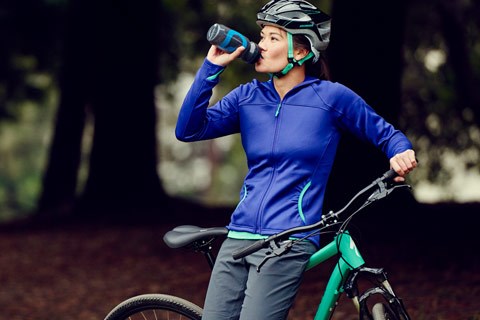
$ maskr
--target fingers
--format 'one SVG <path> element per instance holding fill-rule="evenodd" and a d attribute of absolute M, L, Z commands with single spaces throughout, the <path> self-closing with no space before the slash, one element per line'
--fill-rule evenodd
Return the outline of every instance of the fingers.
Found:
<path fill-rule="evenodd" d="M 245 47 L 241 46 L 239 47 L 235 50 L 235 51 L 230 54 L 230 55 L 233 59 L 231 60 L 233 60 L 240 57 L 243 52 L 245 49 Z"/>
<path fill-rule="evenodd" d="M 246 49 L 243 47 L 239 47 L 234 51 L 232 53 L 228 53 L 220 49 L 216 46 L 212 45 L 209 50 L 207 56 L 207 60 L 217 65 L 225 67 L 226 66 L 237 58 L 241 56 L 242 52 Z"/>
<path fill-rule="evenodd" d="M 403 152 L 396 155 L 390 159 L 390 165 L 393 170 L 400 176 L 395 179 L 396 182 L 404 181 L 403 177 L 417 167 L 417 161 L 415 156 L 415 152 L 412 150 L 407 150 Z"/>

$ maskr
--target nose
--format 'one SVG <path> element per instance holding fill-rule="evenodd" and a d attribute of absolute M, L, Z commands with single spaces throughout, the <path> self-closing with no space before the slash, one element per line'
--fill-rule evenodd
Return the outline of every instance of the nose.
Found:
<path fill-rule="evenodd" d="M 258 45 L 259 48 L 261 52 L 265 51 L 266 50 L 263 44 L 263 40 L 259 42 Z"/>

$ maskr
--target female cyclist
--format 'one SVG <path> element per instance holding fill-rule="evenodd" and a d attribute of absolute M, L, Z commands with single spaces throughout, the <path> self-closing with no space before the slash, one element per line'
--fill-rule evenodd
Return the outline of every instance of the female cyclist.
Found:
<path fill-rule="evenodd" d="M 317 249 L 320 238 L 314 237 L 296 246 L 287 254 L 264 266 L 261 273 L 257 273 L 256 267 L 265 256 L 265 249 L 239 260 L 232 259 L 232 251 L 246 246 L 251 242 L 292 227 L 315 223 L 320 220 L 325 189 L 342 132 L 349 131 L 361 140 L 369 142 L 383 151 L 390 161 L 390 165 L 399 175 L 399 180 L 416 167 L 415 154 L 407 137 L 384 120 L 358 95 L 343 85 L 326 80 L 328 74 L 322 56 L 329 43 L 330 17 L 305 0 L 278 0 L 267 3 L 257 14 L 257 24 L 261 27 L 259 44 L 261 57 L 255 65 L 256 72 L 270 74 L 270 80 L 262 82 L 255 79 L 234 89 L 212 106 L 208 107 L 212 91 L 228 64 L 241 55 L 243 47 L 229 54 L 214 46 L 211 47 L 186 96 L 179 115 L 176 130 L 177 139 L 184 141 L 196 141 L 240 133 L 248 164 L 248 170 L 240 195 L 240 200 L 228 224 L 229 233 L 220 250 L 212 273 L 204 307 L 203 319 L 211 320 L 228 319 L 285 319 L 295 297 L 308 259 Z"/>

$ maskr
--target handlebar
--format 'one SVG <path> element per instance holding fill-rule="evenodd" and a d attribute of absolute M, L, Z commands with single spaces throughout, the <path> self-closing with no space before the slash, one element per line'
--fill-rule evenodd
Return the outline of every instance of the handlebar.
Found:
<path fill-rule="evenodd" d="M 392 169 L 390 169 L 356 194 L 343 208 L 336 212 L 331 211 L 327 214 L 323 216 L 321 220 L 313 224 L 305 226 L 295 227 L 270 236 L 268 238 L 259 240 L 248 246 L 237 250 L 232 253 L 233 259 L 239 259 L 251 254 L 263 248 L 271 247 L 273 243 L 277 243 L 284 240 L 287 240 L 291 235 L 315 230 L 316 232 L 332 223 L 336 223 L 339 216 L 341 214 L 351 207 L 352 203 L 359 197 L 374 187 L 377 187 L 373 193 L 368 198 L 352 215 L 361 210 L 370 204 L 387 196 L 395 189 L 399 186 L 405 186 L 410 187 L 407 185 L 389 186 L 393 179 L 399 175 Z"/>
<path fill-rule="evenodd" d="M 262 239 L 255 242 L 251 245 L 240 249 L 233 252 L 232 255 L 235 260 L 236 260 L 249 255 L 261 249 L 269 246 L 269 242 L 264 239 Z"/>
<path fill-rule="evenodd" d="M 380 179 L 384 180 L 382 181 L 387 181 L 392 179 L 398 176 L 398 175 L 395 170 L 391 169 L 384 173 Z"/>

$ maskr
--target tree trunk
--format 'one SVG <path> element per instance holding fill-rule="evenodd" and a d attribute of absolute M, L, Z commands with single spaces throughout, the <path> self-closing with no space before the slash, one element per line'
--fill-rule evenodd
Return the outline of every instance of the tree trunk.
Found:
<path fill-rule="evenodd" d="M 331 44 L 328 51 L 328 55 L 333 79 L 347 86 L 356 92 L 386 120 L 396 125 L 400 109 L 401 93 L 402 50 L 405 11 L 405 1 L 373 1 L 337 0 L 333 2 Z M 351 136 L 346 135 L 341 142 L 332 174 L 330 180 L 326 200 L 326 208 L 337 208 L 363 184 L 389 168 L 389 162 L 383 153 Z"/>
<path fill-rule="evenodd" d="M 95 68 L 90 74 L 90 80 L 93 84 L 91 100 L 95 119 L 95 130 L 90 161 L 90 172 L 82 200 L 82 209 L 97 214 L 118 215 L 134 213 L 139 214 L 158 210 L 165 198 L 157 173 L 156 140 L 156 115 L 154 101 L 154 90 L 158 68 L 157 47 L 161 40 L 157 38 L 157 21 L 161 18 L 157 7 L 157 1 L 151 0 L 138 5 L 125 1 L 109 3 L 93 1 L 96 12 L 93 20 L 97 27 L 91 39 L 96 54 L 92 58 L 92 64 Z"/>
<path fill-rule="evenodd" d="M 49 161 L 43 180 L 42 192 L 37 209 L 37 215 L 44 216 L 63 216 L 70 215 L 74 209 L 75 203 L 78 170 L 80 162 L 82 137 L 85 123 L 85 109 L 87 101 L 87 93 L 85 89 L 86 79 L 86 72 L 88 64 L 86 57 L 88 51 L 86 47 L 86 33 L 84 27 L 84 12 L 88 11 L 80 6 L 81 1 L 73 1 L 69 11 L 69 16 L 64 48 L 64 59 L 60 79 L 60 102 L 57 114 L 56 125 L 51 145 Z"/>
<path fill-rule="evenodd" d="M 94 135 L 90 159 L 88 179 L 79 203 L 72 206 L 82 214 L 99 216 L 137 214 L 158 212 L 167 200 L 157 173 L 156 124 L 156 113 L 154 101 L 154 88 L 157 80 L 159 51 L 157 46 L 163 40 L 158 37 L 158 22 L 161 18 L 157 1 L 151 0 L 136 4 L 125 1 L 114 1 L 73 0 L 71 32 L 62 94 L 64 98 L 61 103 L 50 163 L 45 180 L 45 188 L 41 202 L 43 210 L 60 207 L 74 200 L 81 146 L 81 139 L 85 115 L 84 110 L 87 103 L 93 113 L 94 123 Z"/>
<path fill-rule="evenodd" d="M 465 23 L 462 19 L 461 7 L 459 3 L 446 0 L 441 0 L 439 3 L 439 10 L 442 20 L 442 28 L 448 50 L 448 58 L 455 75 L 454 79 L 457 101 L 458 102 L 452 106 L 457 108 L 457 112 L 460 116 L 467 107 L 474 112 L 476 125 L 480 125 L 480 95 L 473 71 L 475 69 L 470 62 L 470 57 L 468 49 L 466 36 L 467 32 L 467 27 Z"/>

